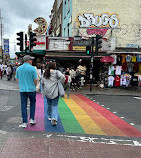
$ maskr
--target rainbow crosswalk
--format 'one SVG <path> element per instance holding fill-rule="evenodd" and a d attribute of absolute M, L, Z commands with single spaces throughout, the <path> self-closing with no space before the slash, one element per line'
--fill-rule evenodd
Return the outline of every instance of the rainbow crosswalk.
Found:
<path fill-rule="evenodd" d="M 59 105 L 58 109 L 59 113 L 59 117 L 57 126 L 52 126 L 50 122 L 47 118 L 47 104 L 46 99 L 42 99 L 42 94 L 37 94 L 36 109 L 35 116 L 37 123 L 34 127 L 29 125 L 25 130 L 30 131 L 38 131 L 57 132 L 72 133 L 87 134 L 104 135 L 113 136 L 134 137 L 141 137 L 141 132 L 111 112 L 95 102 L 80 94 L 72 94 L 70 95 L 70 99 L 64 98 L 60 98 L 59 101 Z"/>

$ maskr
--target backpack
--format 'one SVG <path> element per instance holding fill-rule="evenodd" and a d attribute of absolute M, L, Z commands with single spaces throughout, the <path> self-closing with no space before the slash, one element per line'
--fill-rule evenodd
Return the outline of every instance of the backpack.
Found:
<path fill-rule="evenodd" d="M 65 75 L 65 79 L 64 83 L 65 85 L 68 81 L 68 77 L 69 76 Z"/>

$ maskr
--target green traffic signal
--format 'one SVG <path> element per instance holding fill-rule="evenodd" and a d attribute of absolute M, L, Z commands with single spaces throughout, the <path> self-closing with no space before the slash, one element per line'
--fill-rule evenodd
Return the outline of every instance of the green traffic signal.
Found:
<path fill-rule="evenodd" d="M 88 49 L 87 54 L 88 55 L 90 55 L 90 51 Z"/>
<path fill-rule="evenodd" d="M 86 46 L 86 53 L 87 55 L 91 55 L 91 46 Z"/>

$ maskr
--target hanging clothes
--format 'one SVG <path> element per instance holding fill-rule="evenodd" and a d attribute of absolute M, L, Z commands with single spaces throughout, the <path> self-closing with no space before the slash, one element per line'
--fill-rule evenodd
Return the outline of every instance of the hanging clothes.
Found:
<path fill-rule="evenodd" d="M 116 76 L 114 80 L 115 82 L 114 86 L 115 85 L 117 87 L 121 86 L 120 85 L 120 77 L 118 76 Z"/>
<path fill-rule="evenodd" d="M 110 65 L 109 68 L 108 75 L 112 75 L 113 77 L 115 68 L 113 65 Z"/>
<path fill-rule="evenodd" d="M 132 56 L 130 55 L 126 55 L 126 62 L 131 62 Z"/>
<path fill-rule="evenodd" d="M 136 62 L 136 55 L 133 55 L 132 58 L 132 62 Z"/>
<path fill-rule="evenodd" d="M 113 87 L 114 81 L 114 77 L 113 76 L 109 76 L 108 79 L 108 87 Z"/>
<path fill-rule="evenodd" d="M 122 67 L 123 66 L 115 66 L 115 71 L 116 69 L 115 74 L 116 75 L 121 75 Z"/>

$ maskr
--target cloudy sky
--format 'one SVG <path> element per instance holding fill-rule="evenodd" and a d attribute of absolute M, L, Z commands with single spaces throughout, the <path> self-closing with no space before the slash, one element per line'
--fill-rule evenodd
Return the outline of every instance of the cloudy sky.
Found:
<path fill-rule="evenodd" d="M 19 51 L 19 46 L 16 46 L 16 40 L 17 36 L 16 33 L 21 31 L 25 31 L 25 33 L 27 33 L 29 24 L 32 24 L 32 29 L 34 29 L 38 26 L 34 23 L 34 19 L 38 18 L 37 17 L 44 17 L 49 25 L 50 20 L 49 16 L 51 12 L 51 10 L 53 6 L 54 0 L 0 0 L 1 17 L 4 19 L 2 19 L 3 29 L 3 38 L 8 38 L 10 43 L 10 55 L 12 58 L 15 57 L 15 51 Z"/>

